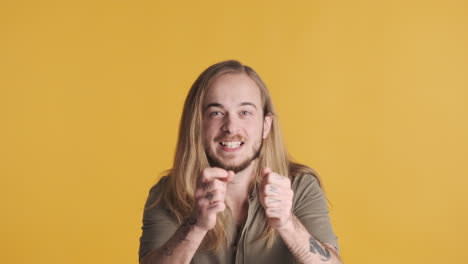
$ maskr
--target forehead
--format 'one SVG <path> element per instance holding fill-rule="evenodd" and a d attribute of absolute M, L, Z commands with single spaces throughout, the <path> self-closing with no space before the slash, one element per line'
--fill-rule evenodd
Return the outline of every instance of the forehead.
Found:
<path fill-rule="evenodd" d="M 261 95 L 260 90 L 256 83 L 250 77 L 243 73 L 228 73 L 221 75 L 212 80 L 205 96 L 204 105 L 212 103 L 219 103 L 226 106 L 233 104 L 237 104 L 241 102 L 249 102 L 254 103 L 257 107 L 261 107 Z"/>

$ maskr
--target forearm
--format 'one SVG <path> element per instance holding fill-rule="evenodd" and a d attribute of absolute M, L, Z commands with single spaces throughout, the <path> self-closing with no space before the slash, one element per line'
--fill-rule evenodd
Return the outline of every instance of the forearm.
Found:
<path fill-rule="evenodd" d="M 329 264 L 340 264 L 342 263 L 335 249 L 331 246 L 320 242 L 309 233 L 298 219 L 293 214 L 290 220 L 282 227 L 277 229 L 277 231 L 295 258 L 299 263 L 320 264 L 324 263 Z"/>
<path fill-rule="evenodd" d="M 176 263 L 190 263 L 194 255 L 201 243 L 207 232 L 194 224 L 187 221 L 181 225 L 170 239 L 160 248 L 152 250 L 140 260 L 140 264 L 153 264 Z"/>

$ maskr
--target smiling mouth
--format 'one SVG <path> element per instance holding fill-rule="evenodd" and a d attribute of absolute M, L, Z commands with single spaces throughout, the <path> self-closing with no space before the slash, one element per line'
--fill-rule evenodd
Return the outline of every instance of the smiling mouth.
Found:
<path fill-rule="evenodd" d="M 244 142 L 238 141 L 224 141 L 220 142 L 220 146 L 221 145 L 224 147 L 230 148 L 234 149 L 232 148 L 237 148 L 244 144 Z"/>

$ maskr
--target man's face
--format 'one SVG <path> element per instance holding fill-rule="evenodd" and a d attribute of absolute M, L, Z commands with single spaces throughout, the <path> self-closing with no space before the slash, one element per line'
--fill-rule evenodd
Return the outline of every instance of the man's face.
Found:
<path fill-rule="evenodd" d="M 217 77 L 212 81 L 205 98 L 203 106 L 203 124 L 204 146 L 211 166 L 216 167 L 220 167 L 227 170 L 232 170 L 236 173 L 243 170 L 248 167 L 253 160 L 257 158 L 260 152 L 263 139 L 267 137 L 271 126 L 271 116 L 267 115 L 264 119 L 260 90 L 254 81 L 245 74 L 235 73 L 228 73 Z"/>

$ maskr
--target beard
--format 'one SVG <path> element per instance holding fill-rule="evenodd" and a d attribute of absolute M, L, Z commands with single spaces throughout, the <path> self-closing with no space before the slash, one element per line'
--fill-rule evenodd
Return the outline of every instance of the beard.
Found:
<path fill-rule="evenodd" d="M 211 155 L 207 150 L 206 152 L 207 158 L 209 163 L 211 167 L 216 167 L 221 168 L 227 171 L 232 170 L 235 174 L 244 170 L 255 160 L 259 158 L 263 144 L 263 139 L 261 139 L 259 144 L 254 144 L 253 148 L 253 152 L 251 156 L 242 161 L 241 163 L 237 165 L 224 162 L 213 155 Z"/>

